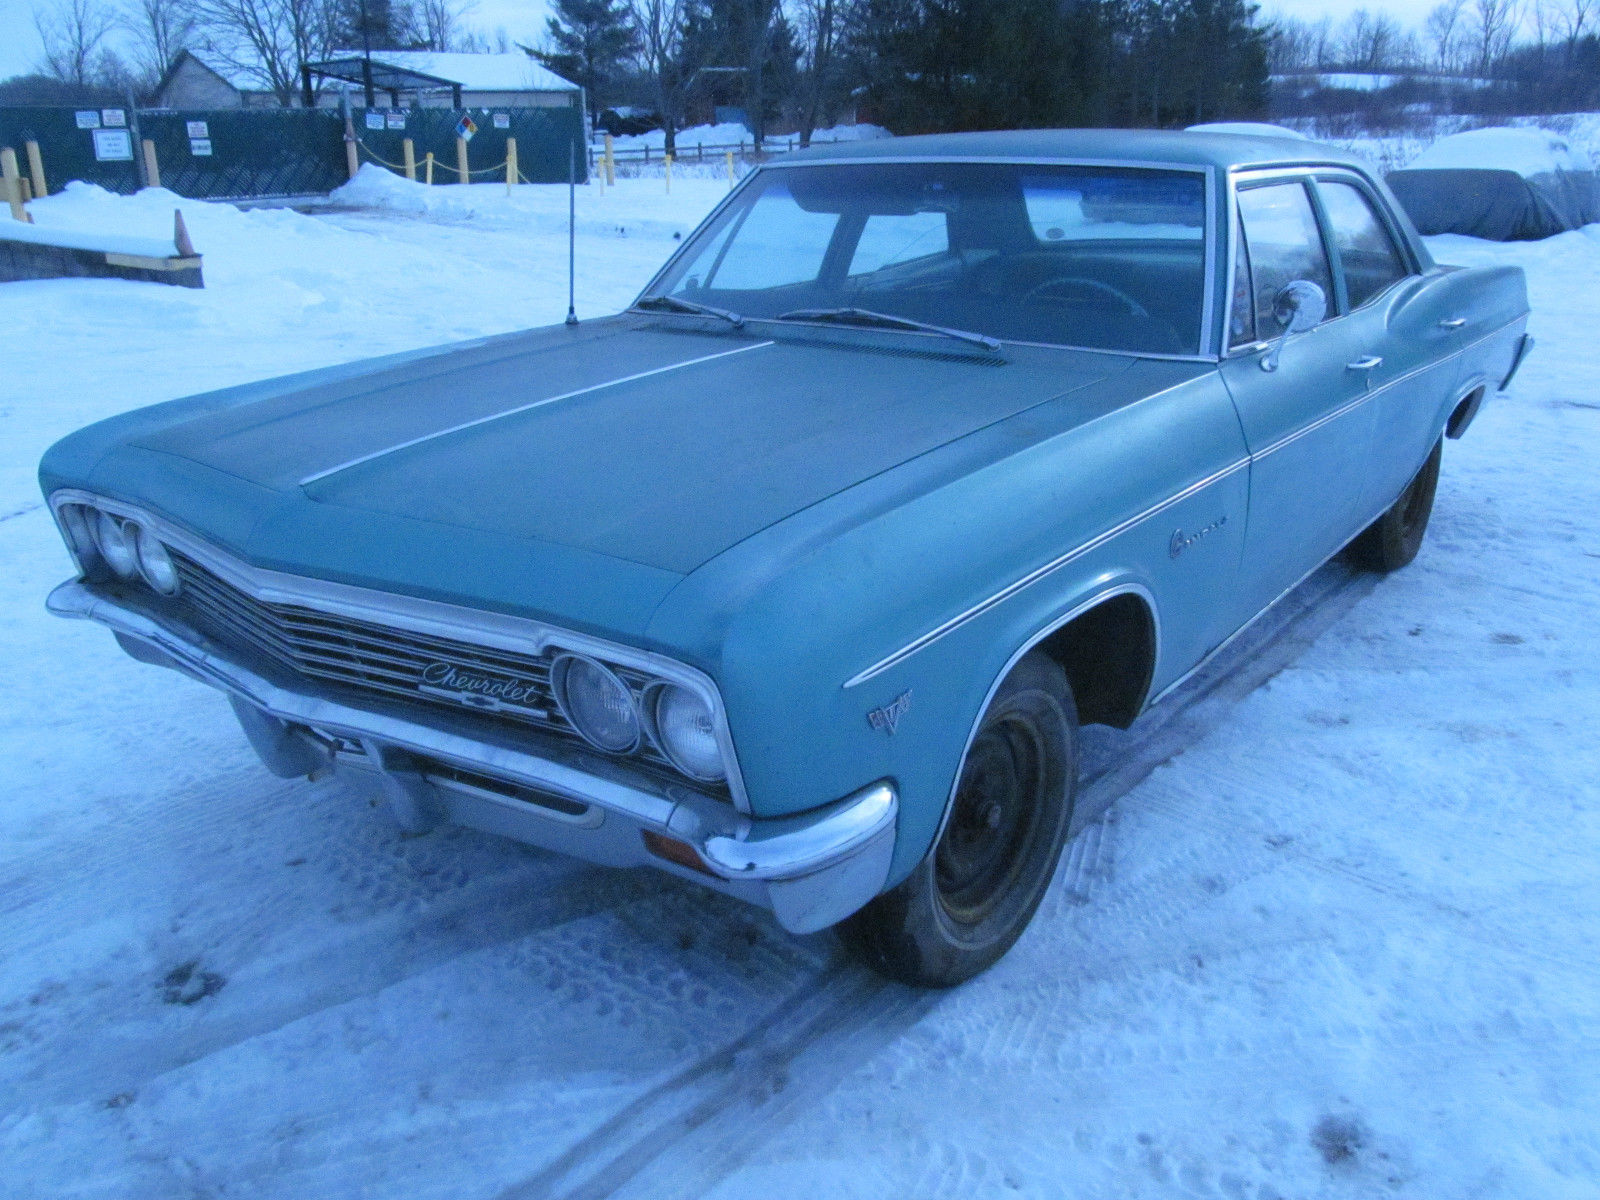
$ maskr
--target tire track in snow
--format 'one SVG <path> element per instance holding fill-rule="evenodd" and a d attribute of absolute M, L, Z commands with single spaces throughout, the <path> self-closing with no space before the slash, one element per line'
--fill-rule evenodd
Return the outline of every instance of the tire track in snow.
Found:
<path fill-rule="evenodd" d="M 831 1091 L 842 1077 L 908 1032 L 940 1003 L 942 993 L 918 993 L 866 976 L 854 966 L 825 969 L 796 989 L 797 1000 L 627 1107 L 538 1173 L 500 1192 L 499 1200 L 591 1200 L 614 1195 L 698 1196 L 755 1154 L 792 1119 Z M 1236 704 L 1283 670 L 1373 589 L 1378 581 L 1336 562 L 1326 566 L 1125 734 L 1113 737 L 1098 761 L 1087 763 L 1074 822 L 1077 834 L 1057 872 L 1043 910 L 1050 916 L 1085 905 L 1107 880 L 1116 822 L 1109 808 L 1157 769 L 1223 722 Z M 1184 865 L 1177 860 L 1134 890 L 1107 898 L 1153 932 L 1165 929 L 1216 896 L 1195 897 L 1171 884 Z M 1006 1032 L 1006 1041 L 1038 1042 L 1038 1029 L 1018 1028 Z"/>

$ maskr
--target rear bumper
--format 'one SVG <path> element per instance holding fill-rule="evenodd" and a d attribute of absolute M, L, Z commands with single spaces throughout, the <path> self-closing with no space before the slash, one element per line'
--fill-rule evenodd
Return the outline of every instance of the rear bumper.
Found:
<path fill-rule="evenodd" d="M 269 769 L 282 776 L 334 774 L 357 788 L 378 792 L 403 826 L 420 831 L 440 822 L 461 824 L 611 866 L 649 865 L 770 909 L 784 927 L 798 934 L 822 929 L 846 917 L 877 895 L 886 881 L 894 848 L 898 798 L 892 785 L 883 781 L 807 814 L 770 821 L 743 816 L 730 803 L 675 784 L 631 774 L 574 746 L 541 745 L 537 753 L 415 721 L 403 713 L 353 707 L 336 699 L 274 681 L 187 630 L 179 629 L 71 581 L 52 591 L 47 607 L 58 616 L 95 620 L 113 630 L 125 650 L 139 660 L 173 668 L 228 694 L 246 734 Z M 661 847 L 669 846 L 677 859 L 661 858 Z"/>

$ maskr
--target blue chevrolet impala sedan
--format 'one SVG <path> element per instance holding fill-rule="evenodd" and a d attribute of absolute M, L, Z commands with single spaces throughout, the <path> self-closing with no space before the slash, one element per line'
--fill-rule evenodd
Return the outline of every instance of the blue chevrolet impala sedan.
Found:
<path fill-rule="evenodd" d="M 612 866 L 650 866 L 768 909 L 795 933 L 833 927 L 878 969 L 917 985 L 952 985 L 994 963 L 1035 912 L 1072 825 L 1082 723 L 1124 727 L 1334 554 L 1389 571 L 1415 557 L 1430 516 L 1445 438 L 1459 437 L 1526 354 L 1527 299 L 1519 270 L 1440 267 L 1367 165 L 1313 142 L 1236 134 L 1036 131 L 900 139 L 811 150 L 763 166 L 728 195 L 625 313 L 252 384 L 132 412 L 72 434 L 45 455 L 40 481 L 79 571 L 49 597 L 54 613 L 103 622 L 134 658 L 181 671 L 224 692 L 265 766 L 284 777 L 330 774 L 378 796 L 409 830 L 452 821 Z"/>

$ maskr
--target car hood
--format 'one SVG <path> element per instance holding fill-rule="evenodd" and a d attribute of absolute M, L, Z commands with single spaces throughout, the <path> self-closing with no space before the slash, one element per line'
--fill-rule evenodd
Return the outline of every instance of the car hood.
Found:
<path fill-rule="evenodd" d="M 817 502 L 943 445 L 1124 368 L 1127 361 L 1106 356 L 997 354 L 948 340 L 846 330 L 783 330 L 770 337 L 707 329 L 698 321 L 623 316 L 570 329 L 555 327 L 297 386 L 137 433 L 132 446 L 236 479 L 292 504 L 417 523 L 512 544 L 544 544 L 681 576 L 755 533 Z"/>

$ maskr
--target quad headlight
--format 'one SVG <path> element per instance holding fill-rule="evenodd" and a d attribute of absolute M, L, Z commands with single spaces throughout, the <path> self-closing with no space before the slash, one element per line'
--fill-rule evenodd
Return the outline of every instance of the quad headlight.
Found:
<path fill-rule="evenodd" d="M 137 526 L 133 538 L 139 572 L 149 586 L 160 594 L 169 596 L 177 594 L 180 588 L 180 580 L 176 566 L 166 547 L 146 528 Z"/>
<path fill-rule="evenodd" d="M 687 688 L 671 683 L 661 683 L 653 686 L 646 695 L 657 741 L 661 749 L 678 769 L 692 778 L 704 782 L 719 782 L 726 777 L 726 769 L 712 711 L 701 696 Z"/>
<path fill-rule="evenodd" d="M 134 543 L 139 529 L 133 522 L 123 520 L 104 510 L 92 510 L 90 524 L 95 546 L 101 558 L 120 579 L 133 579 L 139 572 L 137 549 Z"/>
<path fill-rule="evenodd" d="M 628 753 L 638 746 L 641 734 L 640 720 L 631 691 L 614 672 L 594 660 L 574 654 L 562 654 L 552 664 L 551 685 L 557 704 L 577 732 L 597 748 L 612 753 Z"/>
<path fill-rule="evenodd" d="M 152 531 L 134 519 L 116 514 L 91 504 L 69 503 L 60 506 L 57 511 L 63 533 L 81 568 L 90 575 L 109 573 L 119 579 L 129 581 L 140 579 L 154 591 L 165 596 L 176 595 L 181 587 L 179 572 L 169 550 Z"/>

